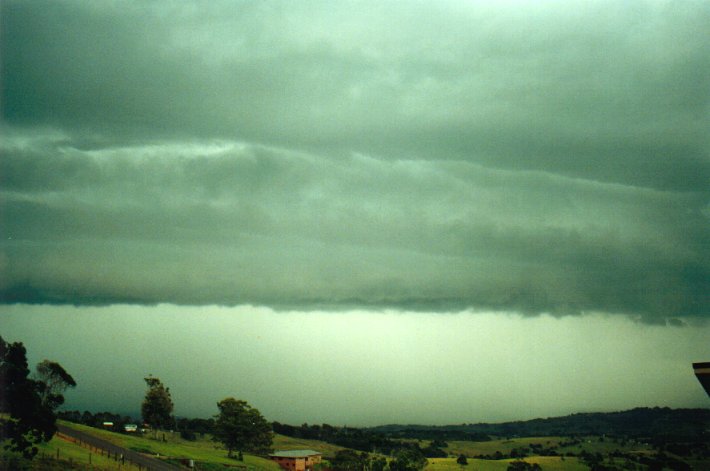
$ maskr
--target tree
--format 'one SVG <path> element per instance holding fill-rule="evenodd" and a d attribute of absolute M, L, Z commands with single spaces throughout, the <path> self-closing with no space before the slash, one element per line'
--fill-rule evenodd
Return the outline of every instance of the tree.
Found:
<path fill-rule="evenodd" d="M 457 463 L 460 465 L 464 466 L 468 464 L 467 458 L 464 454 L 460 454 L 458 458 L 457 459 Z"/>
<path fill-rule="evenodd" d="M 39 392 L 42 403 L 47 405 L 54 409 L 64 402 L 63 392 L 69 387 L 75 387 L 76 383 L 73 379 L 60 364 L 46 359 L 37 365 L 36 370 L 41 387 Z"/>
<path fill-rule="evenodd" d="M 541 466 L 535 462 L 531 464 L 525 461 L 521 460 L 517 460 L 510 463 L 506 471 L 541 471 Z"/>
<path fill-rule="evenodd" d="M 418 448 L 402 448 L 396 453 L 395 458 L 389 464 L 390 471 L 417 471 L 423 469 L 427 464 L 427 460 Z"/>
<path fill-rule="evenodd" d="M 271 426 L 256 408 L 252 408 L 246 401 L 234 399 L 233 397 L 228 397 L 216 404 L 220 412 L 216 417 L 213 439 L 224 444 L 228 451 L 228 456 L 232 457 L 232 451 L 260 453 L 266 454 L 270 452 L 273 439 L 273 434 Z"/>
<path fill-rule="evenodd" d="M 32 459 L 38 452 L 37 444 L 50 441 L 56 430 L 56 408 L 64 402 L 63 392 L 69 387 L 74 387 L 77 382 L 57 363 L 46 360 L 37 365 L 37 379 L 30 379 L 25 347 L 21 342 L 7 343 L 0 336 L 0 411 L 9 415 L 8 419 L 0 419 L 2 429 L 0 434 L 7 439 L 4 449 L 22 453 L 25 458 Z"/>
<path fill-rule="evenodd" d="M 373 471 L 382 471 L 386 468 L 387 462 L 385 458 L 381 456 L 374 456 L 370 461 L 370 470 Z"/>
<path fill-rule="evenodd" d="M 337 451 L 335 456 L 331 461 L 332 468 L 339 471 L 361 471 L 367 468 L 369 457 L 367 453 L 358 453 L 357 451 L 349 449 L 346 449 Z"/>
<path fill-rule="evenodd" d="M 141 407 L 141 412 L 144 422 L 148 424 L 153 428 L 155 437 L 158 429 L 163 429 L 173 424 L 172 414 L 174 406 L 171 397 L 169 388 L 167 388 L 161 383 L 160 379 L 150 376 L 144 379 L 148 387 L 145 397 Z"/>

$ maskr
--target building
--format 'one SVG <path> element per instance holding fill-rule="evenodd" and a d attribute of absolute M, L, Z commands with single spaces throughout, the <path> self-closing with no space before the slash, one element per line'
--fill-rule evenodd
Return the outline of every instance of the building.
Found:
<path fill-rule="evenodd" d="M 710 362 L 700 362 L 698 363 L 693 363 L 693 366 L 695 375 L 709 396 L 710 396 Z"/>
<path fill-rule="evenodd" d="M 291 471 L 312 471 L 316 465 L 321 463 L 322 455 L 321 453 L 313 450 L 289 450 L 287 451 L 278 451 L 268 456 L 273 460 L 277 462 L 281 468 Z"/>

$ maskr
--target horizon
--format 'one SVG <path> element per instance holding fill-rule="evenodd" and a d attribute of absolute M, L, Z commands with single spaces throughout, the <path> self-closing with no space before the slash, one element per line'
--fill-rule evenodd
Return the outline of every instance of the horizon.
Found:
<path fill-rule="evenodd" d="M 495 422 L 567 415 L 574 412 L 623 410 L 640 407 L 706 408 L 707 396 L 695 377 L 691 362 L 702 360 L 710 333 L 708 323 L 694 326 L 648 325 L 625 317 L 601 314 L 556 318 L 548 315 L 529 317 L 514 314 L 461 312 L 448 314 L 389 311 L 302 312 L 250 307 L 193 307 L 162 305 L 151 307 L 120 305 L 101 308 L 61 306 L 6 306 L 2 336 L 24 341 L 31 366 L 45 358 L 60 362 L 79 384 L 67 393 L 65 408 L 84 410 L 139 410 L 146 388 L 143 378 L 152 374 L 170 388 L 177 417 L 208 417 L 217 413 L 216 402 L 230 396 L 246 400 L 270 421 L 300 424 L 304 422 L 360 426 L 413 422 L 433 424 Z M 282 339 L 314 336 L 319 340 L 292 350 Z M 505 343 L 491 332 L 504 332 Z"/>
<path fill-rule="evenodd" d="M 331 424 L 326 422 L 320 423 L 313 423 L 305 422 L 300 424 L 283 422 L 275 419 L 264 418 L 270 423 L 277 423 L 297 427 L 304 425 L 313 426 L 322 426 L 326 425 L 338 428 L 348 428 L 371 429 L 386 427 L 429 427 L 436 428 L 461 427 L 483 425 L 500 425 L 510 423 L 535 421 L 540 420 L 550 420 L 581 415 L 609 414 L 613 414 L 639 410 L 645 410 L 664 409 L 675 411 L 710 410 L 710 407 L 704 407 L 688 408 L 684 407 L 676 408 L 664 406 L 645 406 L 641 407 L 633 407 L 629 409 L 604 411 L 595 411 L 573 412 L 569 414 L 557 416 L 544 416 L 525 419 L 503 421 L 463 423 L 430 424 L 426 423 L 391 423 L 363 426 L 359 426 Z M 138 422 L 141 418 L 140 411 L 133 413 L 121 411 L 96 410 L 98 411 L 87 411 L 92 414 L 109 413 L 134 420 Z M 187 419 L 206 419 L 215 418 L 216 414 L 208 417 L 178 416 L 174 416 L 174 420 Z M 86 411 L 75 409 L 69 410 L 62 408 L 60 412 L 84 412 Z"/>
<path fill-rule="evenodd" d="M 61 363 L 80 385 L 67 393 L 67 408 L 131 409 L 141 403 L 144 377 L 152 373 L 172 389 L 177 415 L 210 414 L 223 396 L 243 398 L 269 418 L 298 423 L 474 422 L 569 414 L 580 409 L 622 410 L 636 406 L 702 407 L 709 400 L 693 375 L 691 363 L 710 359 L 710 35 L 710 3 L 702 1 L 613 0 L 357 2 L 215 1 L 96 2 L 76 0 L 0 1 L 0 335 L 26 344 L 32 364 L 46 357 Z"/>

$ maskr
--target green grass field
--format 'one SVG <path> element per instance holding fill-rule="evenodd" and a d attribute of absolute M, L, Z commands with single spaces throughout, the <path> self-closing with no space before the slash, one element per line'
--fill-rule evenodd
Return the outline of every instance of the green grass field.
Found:
<path fill-rule="evenodd" d="M 193 459 L 197 462 L 220 466 L 225 465 L 244 465 L 254 470 L 276 471 L 280 469 L 277 464 L 267 458 L 244 454 L 244 461 L 240 462 L 227 457 L 227 451 L 218 443 L 213 442 L 208 436 L 192 441 L 183 440 L 177 433 L 159 432 L 155 440 L 149 433 L 143 436 L 120 434 L 109 431 L 63 421 L 62 424 L 74 429 L 91 434 L 116 445 L 143 453 L 165 457 Z M 88 469 L 90 463 L 92 469 L 107 471 L 111 470 L 134 471 L 136 468 L 128 464 L 121 465 L 101 454 L 62 438 L 56 435 L 49 443 L 39 446 L 41 456 L 57 458 L 57 451 L 63 466 L 68 466 L 69 461 L 79 469 Z M 273 445 L 275 450 L 311 449 L 322 452 L 325 456 L 331 456 L 343 448 L 338 446 L 315 440 L 299 439 L 276 434 Z M 36 463 L 30 469 L 43 469 L 43 465 Z"/>
<path fill-rule="evenodd" d="M 128 463 L 122 464 L 99 453 L 76 444 L 61 437 L 55 436 L 50 442 L 39 447 L 41 455 L 45 455 L 54 458 L 59 457 L 60 460 L 78 464 L 87 467 L 91 464 L 91 469 L 102 470 L 116 470 L 131 471 L 138 470 L 138 468 Z"/>
<path fill-rule="evenodd" d="M 33 470 L 60 469 L 71 469 L 105 471 L 138 471 L 139 468 L 128 463 L 123 464 L 97 452 L 81 446 L 56 435 L 49 443 L 44 443 L 38 446 L 39 451 L 37 457 L 31 462 L 20 462 L 5 466 L 9 469 L 15 468 Z"/>
<path fill-rule="evenodd" d="M 190 441 L 184 440 L 176 433 L 164 433 L 166 441 L 162 441 L 163 433 L 158 433 L 158 439 L 153 439 L 151 435 L 137 436 L 121 434 L 77 424 L 61 422 L 69 427 L 86 432 L 122 447 L 149 454 L 175 458 L 186 458 L 195 460 L 199 462 L 223 465 L 243 465 L 256 470 L 268 470 L 275 471 L 280 469 L 277 464 L 268 459 L 244 453 L 244 462 L 239 462 L 228 458 L 226 450 L 216 443 L 206 438 Z"/>
<path fill-rule="evenodd" d="M 508 456 L 512 450 L 527 448 L 532 444 L 538 444 L 545 448 L 555 448 L 558 453 L 571 452 L 578 453 L 583 450 L 588 452 L 605 454 L 618 449 L 625 452 L 649 453 L 649 446 L 642 443 L 628 442 L 623 444 L 609 439 L 601 440 L 597 437 L 583 438 L 579 443 L 564 447 L 559 446 L 561 442 L 570 441 L 563 437 L 534 437 L 530 438 L 501 439 L 483 442 L 450 441 L 445 451 L 449 454 L 448 458 L 430 458 L 427 471 L 505 471 L 513 459 L 487 460 L 472 458 L 481 455 L 494 455 L 496 451 Z M 62 422 L 66 426 L 88 433 L 120 446 L 144 453 L 164 457 L 193 459 L 199 464 L 206 464 L 220 468 L 225 465 L 241 465 L 253 470 L 279 471 L 278 465 L 266 458 L 245 454 L 243 462 L 228 458 L 226 450 L 207 436 L 193 441 L 183 440 L 177 433 L 159 432 L 156 439 L 149 434 L 142 436 L 121 434 L 77 424 Z M 41 456 L 56 457 L 58 452 L 61 462 L 58 467 L 52 468 L 45 464 L 35 464 L 25 469 L 33 470 L 44 469 L 71 469 L 111 471 L 135 471 L 135 467 L 129 464 L 121 464 L 98 453 L 73 443 L 59 436 L 55 436 L 52 441 L 39 447 Z M 320 452 L 326 456 L 332 456 L 343 447 L 315 440 L 300 439 L 275 434 L 273 446 L 275 450 L 312 449 Z M 576 457 L 542 456 L 531 456 L 523 459 L 530 463 L 538 463 L 544 471 L 570 470 L 575 471 L 584 471 L 589 468 Z M 465 466 L 457 465 L 455 456 L 460 454 L 467 455 L 469 464 Z M 429 442 L 422 441 L 419 446 L 426 446 Z M 67 466 L 70 461 L 74 467 Z"/>
<path fill-rule="evenodd" d="M 227 457 L 227 451 L 218 444 L 208 439 L 200 439 L 193 441 L 182 440 L 177 433 L 165 433 L 166 442 L 162 440 L 163 433 L 158 434 L 158 440 L 151 438 L 150 435 L 142 436 L 125 435 L 67 422 L 61 422 L 66 426 L 85 432 L 122 447 L 143 453 L 165 457 L 194 459 L 197 463 L 205 463 L 222 467 L 226 465 L 242 465 L 254 470 L 276 471 L 280 469 L 277 464 L 266 458 L 245 454 L 243 463 Z M 57 468 L 61 469 L 84 469 L 133 471 L 135 468 L 127 464 L 121 464 L 86 448 L 56 436 L 50 442 L 40 446 L 40 457 L 45 456 L 55 459 L 59 450 L 59 459 L 66 465 L 70 460 L 74 468 Z M 48 465 L 37 460 L 26 469 L 45 469 Z M 309 448 L 315 448 L 315 443 L 309 443 Z"/>
<path fill-rule="evenodd" d="M 321 452 L 325 456 L 331 457 L 335 455 L 337 451 L 346 449 L 340 446 L 316 440 L 312 440 L 297 438 L 276 434 L 274 438 L 273 447 L 276 450 L 286 450 L 309 449 Z"/>
<path fill-rule="evenodd" d="M 492 455 L 499 450 L 502 454 L 507 455 L 515 448 L 527 447 L 531 444 L 541 444 L 545 447 L 557 446 L 563 439 L 560 437 L 533 437 L 531 438 L 518 438 L 510 440 L 506 439 L 486 441 L 482 442 L 460 441 L 448 441 L 448 447 L 444 449 L 448 454 L 456 455 L 463 454 L 470 457 L 481 455 Z"/>
<path fill-rule="evenodd" d="M 427 471 L 505 471 L 511 462 L 516 460 L 490 460 L 468 459 L 468 465 L 462 466 L 457 463 L 455 458 L 429 458 L 429 464 L 426 468 Z M 525 461 L 532 463 L 538 463 L 544 471 L 559 471 L 563 470 L 578 471 L 586 471 L 590 468 L 581 463 L 575 458 L 567 458 L 563 460 L 559 457 L 539 457 L 525 457 Z"/>
<path fill-rule="evenodd" d="M 563 437 L 525 437 L 527 438 L 504 439 L 481 442 L 461 441 L 450 441 L 445 451 L 451 455 L 463 454 L 469 457 L 484 455 L 492 455 L 498 450 L 504 455 L 509 455 L 513 449 L 527 448 L 532 444 L 538 444 L 546 448 L 559 447 L 554 450 L 561 454 L 569 452 L 576 454 L 586 451 L 592 453 L 598 453 L 607 454 L 616 450 L 624 452 L 644 452 L 650 449 L 650 445 L 634 442 L 629 442 L 623 444 L 607 439 L 600 442 L 599 437 L 585 437 L 581 439 L 581 443 L 560 448 L 559 444 L 569 440 Z"/>

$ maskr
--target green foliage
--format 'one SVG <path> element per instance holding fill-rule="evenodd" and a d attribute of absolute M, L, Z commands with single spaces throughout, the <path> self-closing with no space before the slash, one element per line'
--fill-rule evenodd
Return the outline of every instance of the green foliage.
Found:
<path fill-rule="evenodd" d="M 204 463 L 212 463 L 225 469 L 225 465 L 233 467 L 237 465 L 233 458 L 229 458 L 224 448 L 213 441 L 211 437 L 199 438 L 195 441 L 186 441 L 180 438 L 179 433 L 166 433 L 167 442 L 155 440 L 149 437 L 136 434 L 122 434 L 103 429 L 65 422 L 62 424 L 77 430 L 91 434 L 116 445 L 130 449 L 145 449 L 150 454 L 158 454 L 162 457 L 189 457 L 199 463 L 198 469 L 203 469 Z M 244 460 L 242 464 L 248 469 L 259 470 L 279 471 L 279 465 L 272 460 L 244 453 Z"/>
<path fill-rule="evenodd" d="M 337 451 L 335 456 L 331 461 L 332 468 L 339 471 L 362 471 L 368 468 L 369 458 L 368 454 L 363 452 L 359 453 L 357 451 L 348 449 Z"/>
<path fill-rule="evenodd" d="M 536 463 L 531 464 L 525 461 L 513 461 L 508 465 L 507 471 L 540 471 L 542 466 Z"/>
<path fill-rule="evenodd" d="M 372 432 L 370 430 L 350 427 L 338 427 L 327 424 L 317 425 L 302 424 L 301 426 L 295 426 L 273 422 L 273 431 L 279 434 L 291 437 L 323 441 L 342 447 L 368 452 L 375 452 L 383 454 L 392 455 L 401 448 L 411 446 L 399 440 L 387 438 L 381 434 Z M 440 440 L 438 443 L 445 443 Z"/>
<path fill-rule="evenodd" d="M 9 418 L 0 419 L 1 431 L 0 435 L 7 439 L 4 449 L 20 453 L 27 459 L 32 459 L 38 452 L 37 444 L 49 441 L 56 431 L 56 417 L 55 409 L 64 402 L 63 392 L 68 387 L 76 385 L 74 379 L 57 363 L 46 360 L 37 365 L 37 380 L 29 378 L 29 371 L 24 344 L 17 342 L 8 344 L 0 336 L 0 411 L 9 414 Z"/>
<path fill-rule="evenodd" d="M 64 403 L 63 393 L 67 387 L 75 387 L 76 383 L 73 379 L 60 364 L 49 360 L 45 359 L 36 366 L 37 376 L 42 386 L 39 391 L 42 402 L 54 408 Z"/>
<path fill-rule="evenodd" d="M 235 450 L 240 452 L 245 451 L 260 454 L 270 453 L 273 439 L 273 434 L 271 426 L 263 417 L 257 409 L 252 407 L 245 401 L 229 397 L 224 399 L 217 404 L 219 410 L 214 427 L 214 440 L 223 443 L 227 450 L 230 457 Z"/>
<path fill-rule="evenodd" d="M 468 461 L 466 455 L 462 454 L 460 454 L 457 459 L 457 463 L 460 465 L 467 465 L 468 463 Z"/>
<path fill-rule="evenodd" d="M 649 440 L 661 438 L 665 441 L 702 441 L 710 419 L 710 409 L 673 409 L 656 407 L 654 408 L 637 408 L 625 411 L 604 413 L 579 413 L 561 417 L 492 424 L 484 423 L 440 426 L 392 425 L 373 427 L 369 429 L 369 433 L 379 433 L 391 438 L 407 438 L 431 440 L 440 439 L 448 441 L 479 441 L 490 440 L 490 436 L 505 437 L 574 436 L 624 436 L 635 439 Z"/>
<path fill-rule="evenodd" d="M 427 464 L 427 460 L 418 448 L 413 447 L 411 448 L 404 448 L 397 451 L 395 458 L 390 462 L 389 466 L 391 471 L 418 471 L 424 468 Z"/>
<path fill-rule="evenodd" d="M 439 447 L 435 446 L 434 441 L 430 445 L 422 449 L 422 452 L 426 458 L 435 458 L 446 457 L 447 453 Z"/>
<path fill-rule="evenodd" d="M 141 407 L 141 413 L 144 421 L 151 426 L 154 430 L 163 429 L 172 425 L 174 421 L 171 415 L 174 407 L 171 397 L 169 388 L 167 388 L 161 383 L 160 379 L 150 376 L 144 379 L 148 387 L 145 398 Z"/>
<path fill-rule="evenodd" d="M 374 456 L 370 461 L 370 471 L 383 471 L 387 465 L 387 462 L 385 458 L 381 456 Z"/>

